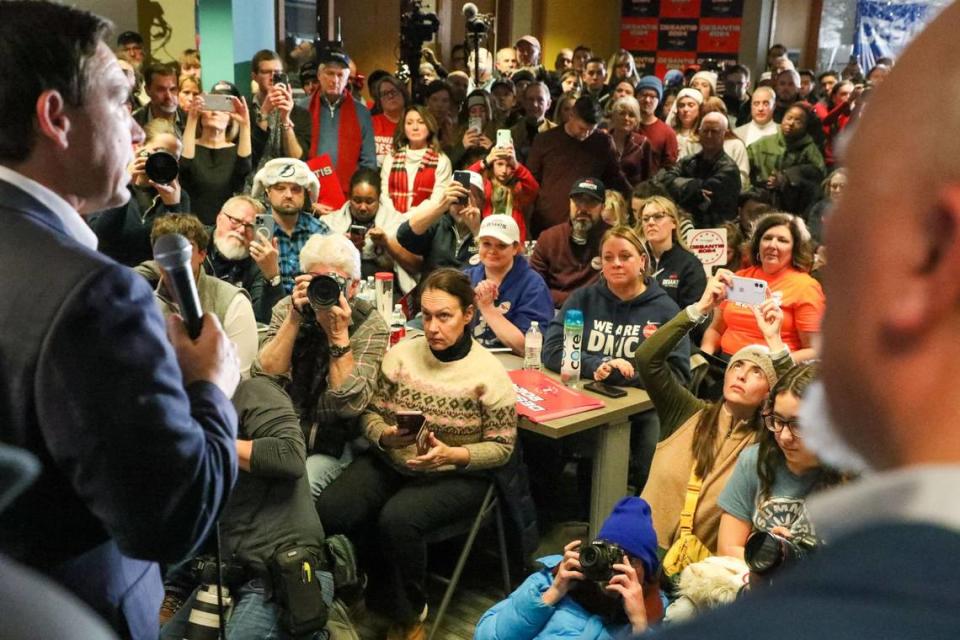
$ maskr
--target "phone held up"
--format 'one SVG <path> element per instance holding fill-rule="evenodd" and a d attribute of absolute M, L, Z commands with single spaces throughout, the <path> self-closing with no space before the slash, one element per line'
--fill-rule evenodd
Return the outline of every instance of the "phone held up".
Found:
<path fill-rule="evenodd" d="M 496 146 L 499 148 L 507 148 L 513 145 L 511 130 L 507 129 L 498 129 L 497 132 Z"/>
<path fill-rule="evenodd" d="M 231 96 L 219 94 L 209 94 L 205 93 L 202 94 L 203 104 L 203 109 L 209 111 L 234 112 L 235 110 L 233 101 L 231 100 Z"/>
<path fill-rule="evenodd" d="M 458 170 L 453 172 L 453 180 L 459 183 L 469 192 L 471 186 L 470 177 L 470 171 L 467 171 Z M 463 205 L 467 204 L 468 200 L 467 198 L 460 198 L 457 204 Z"/>
<path fill-rule="evenodd" d="M 258 214 L 255 219 L 255 232 L 259 241 L 266 243 L 270 243 L 274 235 L 275 227 L 275 222 L 271 213 L 265 213 L 263 214 Z"/>
<path fill-rule="evenodd" d="M 749 306 L 761 305 L 766 300 L 767 284 L 764 280 L 737 276 L 733 276 L 732 281 L 732 286 L 727 287 L 727 299 L 733 302 Z"/>

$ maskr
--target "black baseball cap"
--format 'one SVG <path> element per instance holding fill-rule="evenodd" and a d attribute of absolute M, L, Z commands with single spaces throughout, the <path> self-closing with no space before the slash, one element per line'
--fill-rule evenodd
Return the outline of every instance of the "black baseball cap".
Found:
<path fill-rule="evenodd" d="M 318 66 L 314 61 L 307 61 L 302 64 L 299 71 L 299 76 L 302 83 L 307 80 L 315 80 L 317 76 Z"/>
<path fill-rule="evenodd" d="M 584 195 L 592 197 L 601 202 L 605 202 L 605 186 L 601 180 L 591 177 L 587 177 L 576 180 L 573 185 L 569 194 L 571 198 L 577 195 Z"/>
<path fill-rule="evenodd" d="M 349 67 L 350 63 L 350 58 L 343 49 L 333 47 L 321 49 L 317 55 L 317 65 L 334 64 L 339 64 L 345 67 Z"/>
<path fill-rule="evenodd" d="M 144 45 L 144 38 L 138 33 L 134 31 L 126 31 L 117 36 L 117 45 L 121 46 L 134 43 Z"/>
<path fill-rule="evenodd" d="M 239 98 L 240 94 L 236 86 L 228 81 L 222 80 L 213 85 L 209 92 L 210 94 L 223 95 L 228 95 Z"/>

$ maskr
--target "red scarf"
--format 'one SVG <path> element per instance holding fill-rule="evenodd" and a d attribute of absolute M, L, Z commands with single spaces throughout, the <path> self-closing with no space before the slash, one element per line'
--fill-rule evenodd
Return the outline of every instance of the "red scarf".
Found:
<path fill-rule="evenodd" d="M 409 182 L 406 167 L 406 147 L 392 154 L 392 164 L 388 182 L 389 194 L 397 212 L 404 213 L 429 198 L 432 194 L 435 183 L 439 154 L 431 148 L 427 149 L 419 165 L 414 179 L 413 190 L 409 192 Z"/>
<path fill-rule="evenodd" d="M 354 100 L 349 93 L 345 93 L 340 102 L 340 112 L 338 138 L 337 159 L 335 170 L 342 189 L 345 194 L 350 192 L 349 186 L 350 180 L 357 168 L 362 146 L 362 134 Z M 312 122 L 310 153 L 309 158 L 314 158 L 318 156 L 318 147 L 321 133 L 320 110 L 327 108 L 322 102 L 322 91 L 316 91 L 312 97 L 309 104 Z"/>

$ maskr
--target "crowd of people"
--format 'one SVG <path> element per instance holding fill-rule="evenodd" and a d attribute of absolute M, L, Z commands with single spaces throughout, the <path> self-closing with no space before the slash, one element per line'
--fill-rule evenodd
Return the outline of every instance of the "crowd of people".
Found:
<path fill-rule="evenodd" d="M 90 90 L 129 141 L 114 151 L 127 164 L 110 197 L 76 197 L 89 226 L 57 222 L 55 228 L 95 249 L 70 260 L 98 275 L 92 293 L 74 300 L 64 284 L 26 308 L 54 328 L 39 350 L 66 349 L 91 338 L 70 327 L 108 304 L 119 352 L 96 366 L 111 367 L 111 385 L 87 384 L 87 397 L 65 401 L 47 395 L 53 420 L 94 418 L 114 433 L 130 424 L 179 425 L 163 438 L 135 443 L 136 461 L 104 453 L 119 471 L 103 480 L 62 434 L 40 457 L 58 465 L 3 516 L 0 539 L 20 562 L 39 553 L 44 571 L 79 594 L 125 636 L 179 638 L 209 597 L 210 578 L 196 559 L 220 552 L 235 611 L 226 628 L 227 638 L 327 638 L 324 624 L 338 603 L 341 576 L 327 541 L 338 538 L 355 551 L 364 603 L 388 622 L 387 638 L 425 638 L 429 535 L 474 515 L 495 486 L 522 568 L 529 568 L 552 489 L 525 477 L 538 447 L 523 450 L 513 385 L 498 351 L 524 355 L 528 330 L 541 328 L 543 368 L 558 373 L 567 354 L 564 321 L 574 311 L 583 316 L 581 375 L 588 380 L 646 390 L 654 410 L 631 418 L 629 487 L 593 540 L 573 540 L 544 559 L 511 595 L 482 615 L 476 638 L 630 637 L 670 627 L 670 607 L 700 574 L 685 572 L 710 556 L 730 557 L 756 591 L 766 590 L 766 568 L 753 561 L 760 540 L 808 553 L 821 543 L 806 498 L 852 479 L 807 445 L 800 400 L 816 394 L 826 299 L 820 280 L 827 264 L 824 229 L 847 184 L 838 136 L 857 123 L 894 62 L 885 59 L 867 73 L 797 70 L 780 45 L 772 47 L 755 84 L 746 65 L 672 70 L 663 78 L 643 73 L 624 49 L 605 59 L 584 45 L 558 52 L 553 70 L 546 69 L 539 40 L 529 34 L 498 52 L 454 52 L 446 69 L 431 51 L 420 66 L 421 85 L 410 87 L 385 70 L 358 70 L 347 51 L 328 47 L 294 63 L 267 49 L 252 57 L 250 87 L 204 77 L 199 52 L 187 49 L 178 61 L 151 61 L 139 34 L 123 33 L 111 52 L 101 39 L 107 26 L 87 14 L 37 3 L 40 19 L 72 20 L 88 40 L 62 54 L 73 73 L 107 78 Z M 163 564 L 164 598 L 134 612 L 83 594 L 86 550 L 112 538 L 114 560 L 142 559 L 152 581 Z M 170 232 L 186 237 L 205 329 L 193 343 L 180 323 L 176 284 L 152 246 Z M 59 209 L 26 175 L 41 175 L 25 158 L 56 156 L 56 135 L 14 149 L 3 133 L 0 157 L 27 173 L 0 164 L 1 200 Z M 124 484 L 124 473 L 155 476 L 169 495 L 137 505 L 132 484 L 121 499 L 87 502 L 110 482 Z M 710 273 L 687 245 L 693 230 L 723 228 L 727 239 L 726 264 Z M 64 499 L 66 514 L 85 513 L 63 529 L 30 504 L 53 494 Z M 397 340 L 394 309 L 378 309 L 374 291 L 391 297 L 412 335 Z M 904 310 L 889 332 L 914 324 L 924 312 L 907 292 Z M 146 377 L 164 388 L 164 402 L 152 402 L 134 388 Z M 54 363 L 39 369 L 37 384 L 56 385 L 68 376 Z M 732 299 L 742 278 L 763 292 L 753 304 Z M 696 353 L 705 359 L 715 384 L 701 384 L 690 363 Z M 40 24 L 19 6 L 2 9 L 20 26 Z M 174 539 L 172 550 L 143 542 L 145 532 Z M 159 316 L 166 316 L 175 354 L 162 337 Z M 147 343 L 130 331 L 141 322 L 150 327 Z M 27 260 L 36 231 L 15 258 Z M 66 541 L 46 548 L 37 533 Z M 89 446 L 111 447 L 99 436 Z"/>

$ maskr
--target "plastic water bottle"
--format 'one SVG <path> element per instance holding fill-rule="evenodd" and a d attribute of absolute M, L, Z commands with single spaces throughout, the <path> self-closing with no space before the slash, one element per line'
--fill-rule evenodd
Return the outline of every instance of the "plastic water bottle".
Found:
<path fill-rule="evenodd" d="M 376 288 L 375 283 L 374 276 L 367 276 L 365 283 L 365 298 L 371 305 L 375 305 L 376 301 Z"/>
<path fill-rule="evenodd" d="M 574 309 L 566 310 L 564 321 L 564 340 L 563 357 L 561 369 L 561 379 L 564 384 L 575 389 L 579 386 L 581 371 L 581 351 L 584 322 L 582 311 Z"/>
<path fill-rule="evenodd" d="M 396 304 L 393 311 L 390 326 L 391 330 L 390 335 L 390 347 L 396 344 L 405 337 L 406 318 L 400 304 Z"/>
<path fill-rule="evenodd" d="M 541 356 L 543 337 L 539 329 L 539 325 L 538 321 L 532 321 L 528 330 L 525 335 L 524 346 L 524 359 L 523 368 L 528 370 L 542 371 Z"/>

